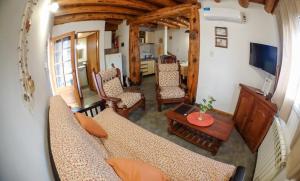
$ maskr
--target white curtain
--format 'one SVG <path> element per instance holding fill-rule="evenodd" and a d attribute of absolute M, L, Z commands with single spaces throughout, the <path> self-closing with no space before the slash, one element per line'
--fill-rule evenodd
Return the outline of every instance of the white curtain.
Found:
<path fill-rule="evenodd" d="M 280 0 L 278 5 L 278 9 L 277 18 L 281 18 L 279 20 L 282 31 L 283 36 L 282 37 L 282 62 L 280 74 L 276 90 L 272 99 L 273 102 L 276 103 L 279 109 L 279 114 L 282 120 L 287 121 L 292 109 L 297 94 L 300 81 L 300 57 L 299 20 L 300 11 L 297 7 L 299 8 L 300 0 Z"/>

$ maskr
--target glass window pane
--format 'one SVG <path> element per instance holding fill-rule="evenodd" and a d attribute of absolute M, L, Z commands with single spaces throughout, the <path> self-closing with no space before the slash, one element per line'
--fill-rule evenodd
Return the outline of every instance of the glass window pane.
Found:
<path fill-rule="evenodd" d="M 57 63 L 61 63 L 62 61 L 62 57 L 61 52 L 55 52 L 54 63 L 56 64 Z"/>
<path fill-rule="evenodd" d="M 57 88 L 64 87 L 65 86 L 65 82 L 63 76 L 57 76 L 56 79 Z"/>
<path fill-rule="evenodd" d="M 69 48 L 71 44 L 70 37 L 65 37 L 63 40 L 63 46 L 64 50 L 65 48 Z"/>
<path fill-rule="evenodd" d="M 65 76 L 66 86 L 70 86 L 73 85 L 73 78 L 72 74 L 66 74 Z"/>
<path fill-rule="evenodd" d="M 60 51 L 61 51 L 62 47 L 62 41 L 61 40 L 57 40 L 55 43 L 55 52 Z"/>
<path fill-rule="evenodd" d="M 71 59 L 71 49 L 69 48 L 65 49 L 63 49 L 63 61 L 65 62 L 66 61 L 70 61 Z"/>
<path fill-rule="evenodd" d="M 69 62 L 64 62 L 64 74 L 67 74 L 72 73 L 72 66 L 71 61 L 67 61 Z"/>
<path fill-rule="evenodd" d="M 64 74 L 62 64 L 58 64 L 54 65 L 55 67 L 55 73 L 57 76 L 62 75 Z"/>

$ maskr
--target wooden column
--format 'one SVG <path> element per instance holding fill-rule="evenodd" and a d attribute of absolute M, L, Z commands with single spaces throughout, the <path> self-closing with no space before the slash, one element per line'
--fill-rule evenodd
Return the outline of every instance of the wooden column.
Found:
<path fill-rule="evenodd" d="M 196 98 L 197 87 L 198 79 L 199 65 L 200 45 L 200 26 L 199 13 L 198 6 L 193 5 L 191 8 L 190 19 L 190 25 L 189 44 L 188 65 L 188 79 L 187 81 L 188 91 L 189 101 L 194 102 Z"/>
<path fill-rule="evenodd" d="M 138 40 L 139 34 L 139 26 L 137 25 L 130 25 L 129 36 L 129 65 L 130 77 L 130 81 L 135 84 L 139 84 L 140 82 L 140 71 L 139 46 L 139 38 Z"/>

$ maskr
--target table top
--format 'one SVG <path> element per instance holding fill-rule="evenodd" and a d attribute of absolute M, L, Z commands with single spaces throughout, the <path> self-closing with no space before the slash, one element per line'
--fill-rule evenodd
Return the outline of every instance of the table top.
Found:
<path fill-rule="evenodd" d="M 217 112 L 212 111 L 206 112 L 209 114 L 213 117 L 215 121 L 211 126 L 207 127 L 201 127 L 190 124 L 187 120 L 187 115 L 184 115 L 175 111 L 175 110 L 181 106 L 190 106 L 190 110 L 187 110 L 188 114 L 194 112 L 199 111 L 199 109 L 195 106 L 182 103 L 172 110 L 171 110 L 167 112 L 166 113 L 167 118 L 192 128 L 196 130 L 223 141 L 227 141 L 232 131 L 234 125 L 232 120 L 230 116 L 223 115 Z"/>

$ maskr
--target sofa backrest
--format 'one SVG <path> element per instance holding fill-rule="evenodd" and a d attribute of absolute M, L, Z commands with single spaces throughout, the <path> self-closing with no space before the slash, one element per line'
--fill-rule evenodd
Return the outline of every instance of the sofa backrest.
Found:
<path fill-rule="evenodd" d="M 111 167 L 105 162 L 106 152 L 104 147 L 100 141 L 96 141 L 94 137 L 88 134 L 80 125 L 69 108 L 60 96 L 55 96 L 50 99 L 49 122 L 49 142 L 52 158 L 59 177 L 62 180 L 120 180 Z"/>

